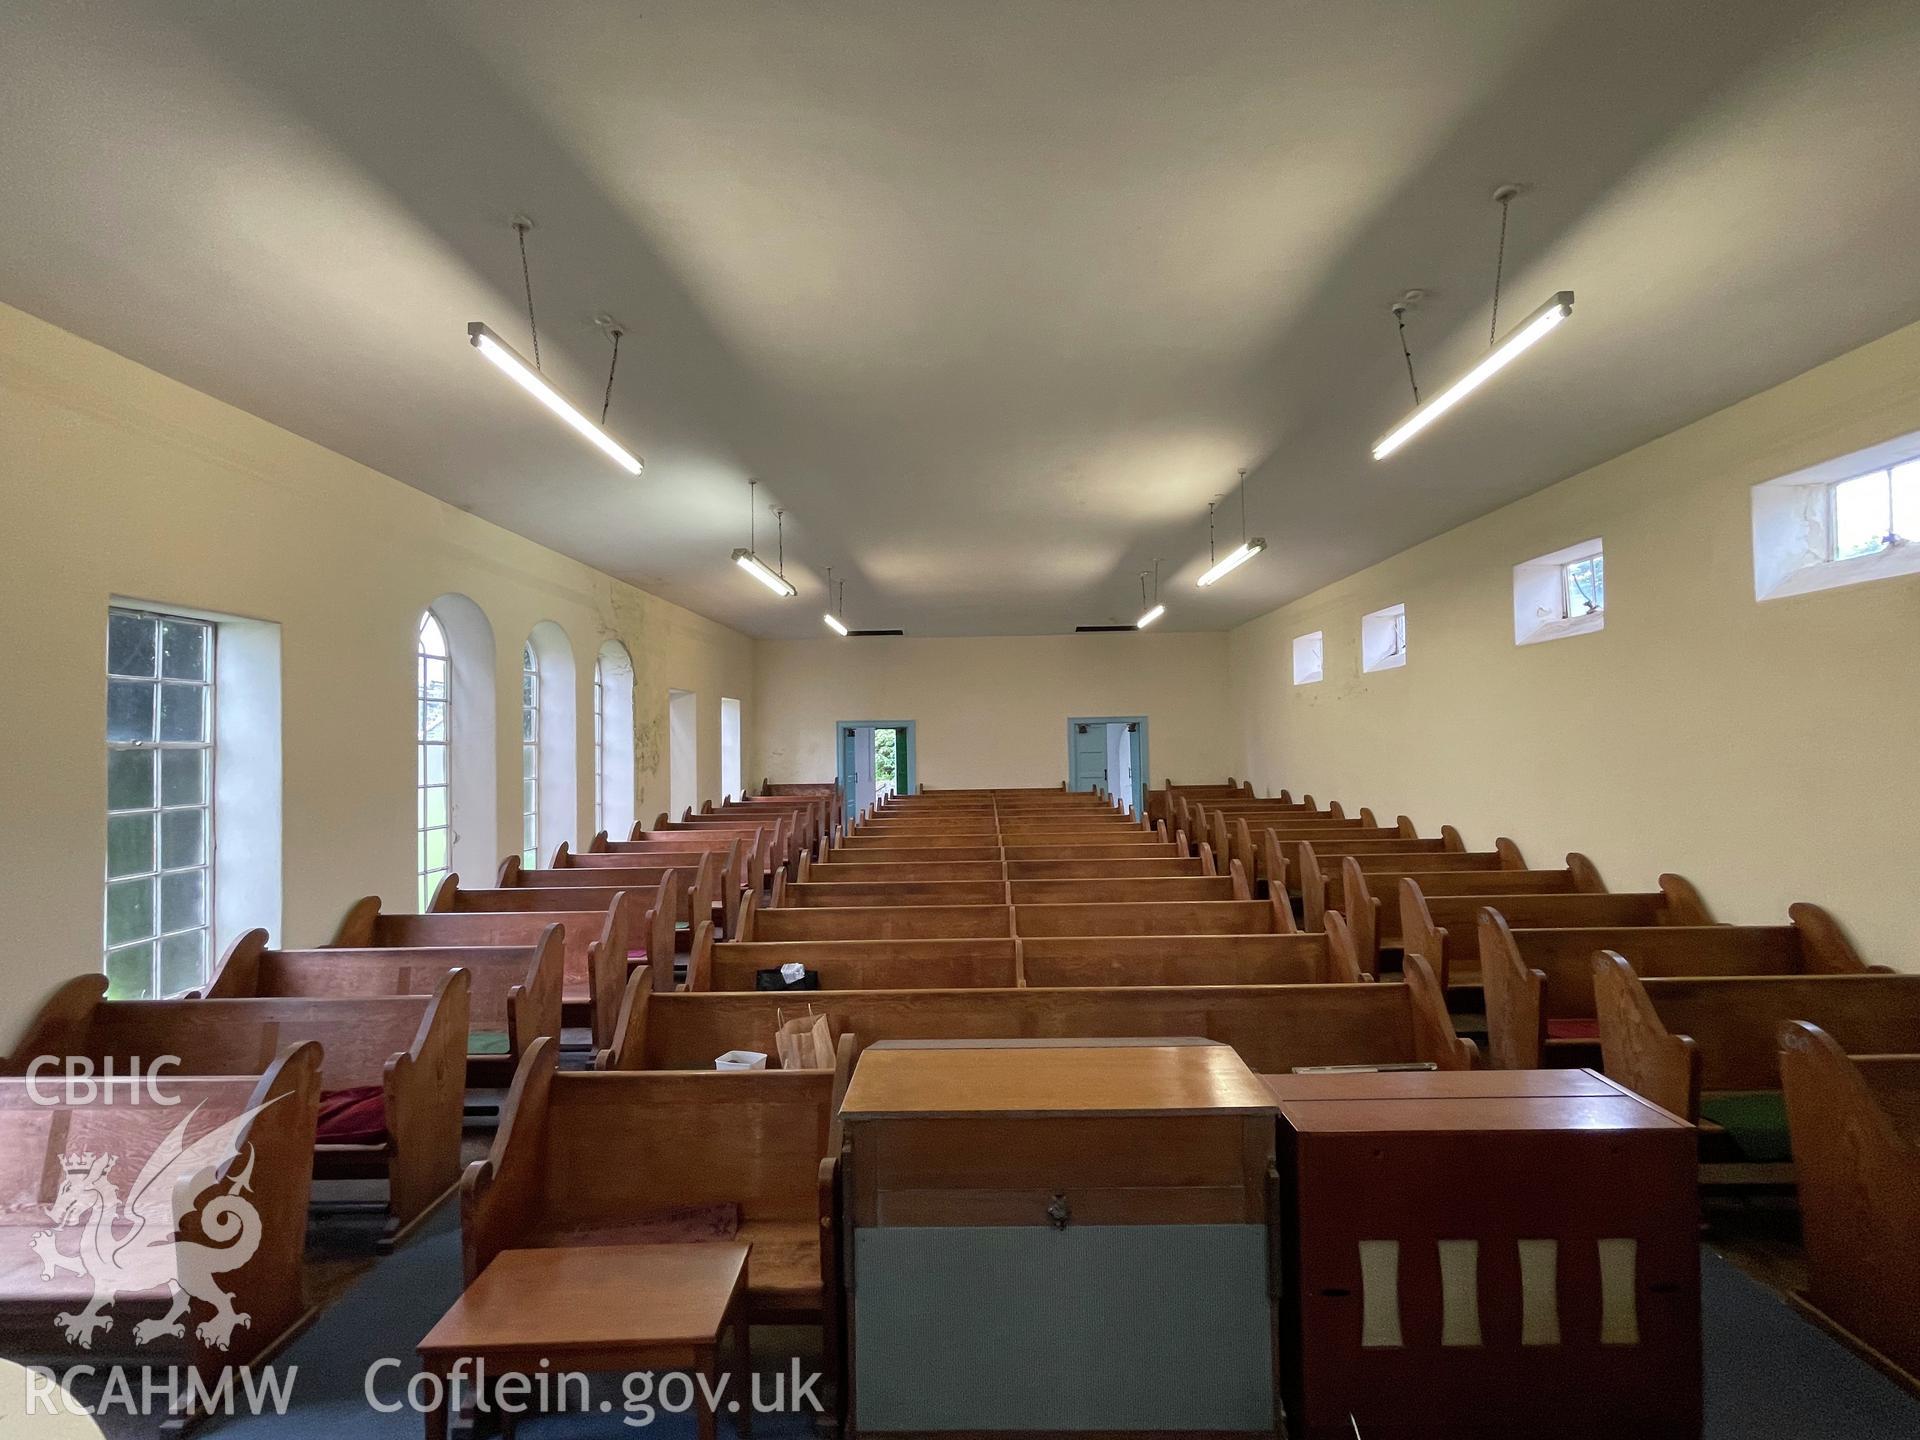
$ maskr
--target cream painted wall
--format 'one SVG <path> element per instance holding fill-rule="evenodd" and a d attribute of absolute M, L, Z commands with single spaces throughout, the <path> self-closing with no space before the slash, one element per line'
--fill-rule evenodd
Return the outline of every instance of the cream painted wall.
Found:
<path fill-rule="evenodd" d="M 275 621 L 283 630 L 284 944 L 323 942 L 355 897 L 378 892 L 396 910 L 414 905 L 414 630 L 422 606 L 445 591 L 470 596 L 490 620 L 495 642 L 498 832 L 485 850 L 493 859 L 518 849 L 520 648 L 536 622 L 552 619 L 565 631 L 574 656 L 579 784 L 575 836 L 592 833 L 592 671 L 602 641 L 618 637 L 635 659 L 636 813 L 648 819 L 667 804 L 667 689 L 700 695 L 700 796 L 718 797 L 720 697 L 742 699 L 749 736 L 756 718 L 751 641 L 742 635 L 646 594 L 15 310 L 0 306 L 0 609 L 7 618 L 0 729 L 9 739 L 1 774 L 0 887 L 0 1045 L 55 981 L 99 966 L 104 838 L 104 637 L 109 596 Z"/>
<path fill-rule="evenodd" d="M 1748 494 L 1752 485 L 1920 428 L 1920 327 L 1911 327 L 1322 590 L 1233 631 L 1230 651 L 1239 746 L 1234 763 L 1265 793 L 1284 787 L 1414 817 L 1425 834 L 1452 822 L 1473 845 L 1511 835 L 1532 862 L 1556 866 L 1569 849 L 1589 853 L 1612 889 L 1646 888 L 1663 869 L 1693 878 L 1721 920 L 1781 923 L 1791 900 L 1818 900 L 1837 914 L 1869 961 L 1920 970 L 1920 578 L 1910 577 L 1765 603 L 1754 601 Z M 1597 535 L 1605 541 L 1608 618 L 1597 634 L 1520 647 L 1513 642 L 1512 566 Z M 1360 615 L 1402 600 L 1407 605 L 1408 661 L 1402 670 L 1359 674 Z M 1314 686 L 1291 685 L 1291 640 L 1318 628 L 1326 633 L 1326 680 Z M 1450 444 L 1443 425 L 1397 460 L 1417 485 L 1421 446 Z"/>
<path fill-rule="evenodd" d="M 756 643 L 757 759 L 748 780 L 818 780 L 835 775 L 835 723 L 856 720 L 915 720 L 919 782 L 936 787 L 1058 785 L 1067 778 L 1066 720 L 1070 716 L 1145 715 L 1149 720 L 1147 762 L 1152 779 L 1214 777 L 1232 768 L 1226 706 L 1226 634 L 1153 632 L 1029 637 L 818 639 Z"/>

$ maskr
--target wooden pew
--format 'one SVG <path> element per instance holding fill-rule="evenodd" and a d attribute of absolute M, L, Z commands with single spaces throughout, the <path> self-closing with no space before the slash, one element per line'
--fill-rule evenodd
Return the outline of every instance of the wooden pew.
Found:
<path fill-rule="evenodd" d="M 764 883 L 770 837 L 763 848 L 753 837 L 731 832 L 683 833 L 657 837 L 636 827 L 632 838 L 622 841 L 610 841 L 604 831 L 596 833 L 584 855 L 638 857 L 638 863 L 685 868 L 694 862 L 688 857 L 709 851 L 722 856 L 722 905 L 730 912 L 741 890 Z M 604 862 L 596 858 L 588 863 L 624 863 L 618 860 Z M 556 866 L 563 862 L 556 856 Z"/>
<path fill-rule="evenodd" d="M 872 906 L 868 907 L 760 909 L 755 895 L 744 896 L 731 933 L 735 939 L 746 941 L 942 938 L 1006 938 L 1011 936 L 1011 908 L 1005 904 Z"/>
<path fill-rule="evenodd" d="M 1415 881 L 1403 876 L 1400 881 L 1402 951 L 1424 955 L 1444 986 L 1480 984 L 1480 911 L 1494 906 L 1513 928 L 1633 927 L 1673 925 L 1706 926 L 1715 922 L 1696 889 L 1682 877 L 1668 874 L 1659 877 L 1659 890 L 1648 892 L 1611 892 L 1594 894 L 1472 895 L 1425 895 Z"/>
<path fill-rule="evenodd" d="M 922 866 L 943 865 L 956 862 L 1001 862 L 1001 847 L 996 843 L 981 844 L 922 846 L 880 846 L 849 849 L 843 844 L 830 850 L 824 863 L 836 865 L 843 864 L 871 865 L 888 864 L 908 864 Z"/>
<path fill-rule="evenodd" d="M 688 814 L 683 819 L 704 819 L 733 820 L 756 824 L 785 819 L 790 823 L 796 855 L 814 851 L 826 830 L 827 818 L 823 806 L 816 801 L 762 798 L 716 805 L 709 801 L 704 803 L 698 815 Z"/>
<path fill-rule="evenodd" d="M 54 1078 L 0 1079 L 0 1316 L 8 1333 L 34 1335 L 39 1348 L 50 1349 L 71 1314 L 91 1347 L 108 1347 L 151 1365 L 185 1362 L 200 1378 L 204 1395 L 228 1368 L 248 1365 L 280 1348 L 310 1317 L 302 1271 L 320 1079 L 320 1046 L 309 1043 L 288 1048 L 254 1077 L 164 1076 L 158 1088 L 174 1105 L 145 1104 L 140 1082 L 106 1081 L 90 1099 Z M 191 1206 L 195 1231 L 215 1206 L 242 1186 L 257 1217 L 258 1242 L 249 1259 L 229 1270 L 206 1264 L 200 1241 L 158 1245 L 146 1288 L 96 1288 L 96 1277 L 73 1259 L 81 1226 L 102 1223 L 115 1200 L 131 1203 L 145 1216 L 149 1241 L 172 1231 L 174 1206 Z M 133 1194 L 136 1179 L 182 1123 L 187 1151 L 143 1196 Z M 188 1410 L 174 1413 L 169 1425 L 183 1427 L 205 1417 Z M 219 1168 L 205 1185 L 189 1179 L 213 1164 Z"/>
<path fill-rule="evenodd" d="M 846 940 L 715 943 L 710 929 L 697 936 L 686 988 L 697 991 L 754 991 L 756 972 L 794 962 L 818 974 L 823 989 L 846 990 L 937 988 L 1011 988 L 1020 984 L 1016 941 L 1011 938 L 968 939 Z M 814 992 L 792 992 L 795 1003 L 804 1004 Z"/>
<path fill-rule="evenodd" d="M 1909 1053 L 1920 1045 L 1920 975 L 1886 973 L 1640 978 L 1624 956 L 1603 950 L 1593 957 L 1593 981 L 1602 1048 L 1609 1076 L 1702 1128 L 1702 1183 L 1777 1183 L 1792 1178 L 1781 1088 L 1779 1037 L 1782 1025 L 1797 1019 L 1820 1026 L 1851 1054 Z"/>
<path fill-rule="evenodd" d="M 802 883 L 883 883 L 950 880 L 957 881 L 997 881 L 1006 879 L 1006 866 L 997 859 L 919 863 L 889 862 L 868 863 L 835 861 L 817 864 L 804 856 L 795 877 Z"/>
<path fill-rule="evenodd" d="M 1515 928 L 1504 910 L 1483 909 L 1479 920 L 1480 958 L 1486 1001 L 1490 1060 L 1499 1069 L 1532 1069 L 1552 1064 L 1585 1063 L 1599 1040 L 1592 957 L 1603 949 L 1625 954 L 1645 977 L 1776 976 L 1861 973 L 1867 968 L 1829 913 L 1817 905 L 1799 903 L 1789 907 L 1790 924 L 1774 926 L 1682 925 Z"/>
<path fill-rule="evenodd" d="M 198 1076 L 260 1076 L 270 1069 L 286 1046 L 313 1042 L 322 1048 L 320 1102 L 354 1089 L 376 1093 L 381 1101 L 381 1137 L 335 1140 L 323 1134 L 309 1162 L 318 1180 L 383 1178 L 388 1184 L 387 1221 L 379 1247 L 388 1250 L 449 1194 L 459 1178 L 470 976 L 458 968 L 441 974 L 431 994 L 336 998 L 297 997 L 107 1001 L 105 976 L 91 973 L 68 981 L 41 1008 L 11 1060 L 0 1061 L 0 1074 L 22 1075 L 38 1057 L 84 1058 L 122 1074 L 162 1056 L 175 1058 L 180 1073 Z"/>
<path fill-rule="evenodd" d="M 698 922 L 711 922 L 724 903 L 724 858 L 713 852 L 701 852 L 685 865 L 641 863 L 643 856 L 573 855 L 563 843 L 556 855 L 554 868 L 524 868 L 518 854 L 503 859 L 496 880 L 498 888 L 596 887 L 628 891 L 643 911 L 652 907 L 647 895 L 667 884 L 679 899 L 674 921 L 689 927 Z"/>
<path fill-rule="evenodd" d="M 1024 879 L 1010 881 L 1007 888 L 1015 905 L 1228 901 L 1246 901 L 1252 898 L 1244 873 L 1235 861 L 1230 874 L 1215 876 L 1132 878 Z"/>
<path fill-rule="evenodd" d="M 1226 783 L 1177 784 L 1168 778 L 1161 788 L 1146 790 L 1144 802 L 1150 820 L 1172 822 L 1172 805 L 1179 799 L 1216 800 L 1222 801 L 1241 797 L 1252 798 L 1252 784 L 1229 777 Z M 1283 801 L 1288 798 L 1283 790 L 1281 797 Z"/>
<path fill-rule="evenodd" d="M 432 995 L 443 976 L 457 969 L 468 973 L 467 1035 L 462 1041 L 468 1083 L 477 1086 L 505 1085 L 531 1041 L 542 1034 L 560 1035 L 564 939 L 559 925 L 548 925 L 532 944 L 423 947 L 396 945 L 356 949 L 269 950 L 265 929 L 247 931 L 228 948 L 204 993 L 207 998 L 372 998 L 400 995 Z M 372 905 L 377 929 L 436 931 L 447 927 L 441 916 L 378 916 L 378 898 L 370 898 L 355 909 Z M 471 929 L 462 916 L 452 924 Z M 419 926 L 389 925 L 414 920 Z"/>
<path fill-rule="evenodd" d="M 1010 880 L 1104 879 L 1112 880 L 1207 876 L 1214 874 L 1212 853 L 1209 848 L 1202 856 L 1152 856 L 1140 859 L 1019 859 L 1006 862 L 1006 878 Z"/>
<path fill-rule="evenodd" d="M 1255 934 L 1288 934 L 1297 931 L 1290 909 L 1282 899 L 1269 900 L 1076 904 L 1026 904 L 1013 907 L 1014 934 L 1022 938 L 1048 936 Z"/>
<path fill-rule="evenodd" d="M 1492 851 L 1433 851 L 1362 853 L 1334 849 L 1322 850 L 1312 842 L 1300 842 L 1292 847 L 1290 888 L 1300 896 L 1305 927 L 1314 930 L 1326 909 L 1339 909 L 1354 927 L 1361 919 L 1346 902 L 1345 864 L 1350 859 L 1364 876 L 1388 875 L 1395 877 L 1395 884 L 1379 890 L 1370 877 L 1367 889 L 1381 898 L 1375 930 L 1398 935 L 1398 876 L 1527 870 L 1526 863 L 1514 842 L 1501 836 Z M 1459 893 L 1440 886 L 1433 893 Z M 1398 943 L 1381 940 L 1382 945 Z"/>
<path fill-rule="evenodd" d="M 433 910 L 421 916 L 382 913 L 378 894 L 356 899 L 326 947 L 330 950 L 370 950 L 380 948 L 500 947 L 537 947 L 544 944 L 546 932 L 557 927 L 561 944 L 561 994 L 553 1018 L 553 1038 L 558 1044 L 568 1004 L 591 1004 L 591 998 L 607 989 L 610 974 L 624 987 L 626 971 L 626 931 L 612 932 L 612 912 L 552 912 L 548 910 Z M 544 996 L 529 996 L 534 1019 L 543 1027 L 547 1021 Z M 529 1045 L 535 1037 L 521 1037 Z"/>
<path fill-rule="evenodd" d="M 938 940 L 713 943 L 709 932 L 696 943 L 687 989 L 752 992 L 757 972 L 793 962 L 807 966 L 828 990 L 964 989 L 972 988 L 1358 983 L 1361 977 L 1343 926 L 1335 916 L 1336 934 L 1051 937 L 1014 940 Z M 795 1004 L 803 1004 L 812 992 L 794 992 Z"/>
<path fill-rule="evenodd" d="M 733 1240 L 751 1245 L 746 1281 L 747 1319 L 760 1324 L 823 1324 L 831 1367 L 839 1326 L 840 1269 L 833 1206 L 839 1145 L 833 1120 L 851 1070 L 854 1045 L 847 1036 L 836 1070 L 715 1072 L 687 1073 L 558 1070 L 555 1046 L 537 1044 L 516 1075 L 490 1155 L 467 1168 L 461 1191 L 463 1270 L 468 1285 L 504 1249 L 634 1242 L 662 1225 L 684 1224 L 690 1206 L 738 1212 Z M 649 992 L 645 977 L 635 976 L 635 990 Z"/>
<path fill-rule="evenodd" d="M 1311 843 L 1324 865 L 1344 855 L 1435 855 L 1468 850 L 1456 829 L 1443 825 L 1440 837 L 1419 837 L 1405 816 L 1393 828 L 1353 826 L 1310 833 L 1266 828 L 1259 836 L 1259 872 L 1249 878 L 1265 881 L 1271 889 L 1277 884 L 1294 894 L 1300 890 L 1301 846 Z"/>
<path fill-rule="evenodd" d="M 1381 949 L 1404 947 L 1400 885 L 1403 880 L 1414 883 L 1424 899 L 1470 895 L 1492 897 L 1545 894 L 1600 894 L 1606 889 L 1590 859 L 1571 853 L 1562 869 L 1505 868 L 1489 870 L 1364 869 L 1358 856 L 1341 856 L 1339 869 L 1329 878 L 1326 891 L 1354 931 L 1369 973 L 1378 973 L 1377 963 Z M 1311 847 L 1302 847 L 1303 887 L 1314 887 Z M 1308 924 L 1311 928 L 1316 907 L 1309 906 Z M 1422 856 L 1409 859 L 1417 867 Z M 1504 852 L 1517 856 L 1517 848 Z M 1363 897 L 1357 904 L 1349 896 Z"/>
<path fill-rule="evenodd" d="M 1140 860 L 1177 858 L 1193 853 L 1185 843 L 1146 837 L 1138 841 L 1121 844 L 1074 842 L 1010 843 L 1003 847 L 1004 859 L 1009 863 L 1030 861 L 1111 860 Z"/>
<path fill-rule="evenodd" d="M 1818 1315 L 1885 1364 L 1897 1368 L 1909 1385 L 1920 1385 L 1920 1307 L 1913 1302 L 1920 1285 L 1920 1053 L 1920 1036 L 1909 1037 L 1902 1055 L 1851 1056 L 1819 1025 L 1796 1019 L 1781 1027 L 1779 1063 L 1790 1127 L 1809 1280 L 1808 1299 Z"/>
<path fill-rule="evenodd" d="M 628 840 L 674 838 L 698 835 L 735 837 L 756 850 L 759 866 L 754 878 L 762 883 L 777 868 L 797 858 L 800 848 L 796 843 L 790 818 L 777 815 L 766 821 L 740 820 L 695 817 L 680 821 L 670 821 L 663 812 L 651 828 L 643 830 L 637 823 Z"/>
<path fill-rule="evenodd" d="M 804 908 L 958 905 L 1005 905 L 1008 901 L 1008 886 L 1004 880 L 948 880 L 804 883 L 787 884 L 784 875 L 776 877 L 768 909 L 791 907 Z"/>
<path fill-rule="evenodd" d="M 563 1016 L 567 1024 L 588 1024 L 597 1045 L 618 1009 L 618 998 L 632 965 L 652 956 L 674 954 L 674 911 L 683 905 L 684 882 L 675 871 L 673 881 L 648 897 L 606 887 L 463 889 L 456 873 L 446 876 L 429 903 L 433 913 L 520 914 L 530 932 L 544 915 L 562 925 L 566 940 L 566 967 L 563 983 Z"/>
<path fill-rule="evenodd" d="M 807 1004 L 864 1044 L 883 1039 L 965 1039 L 1192 1036 L 1230 1043 L 1256 1073 L 1283 1073 L 1297 1066 L 1361 1063 L 1431 1062 L 1445 1069 L 1471 1068 L 1477 1048 L 1454 1034 L 1437 985 L 1417 956 L 1406 984 L 1371 984 L 842 991 L 795 993 L 655 992 L 645 985 L 631 988 L 616 1042 L 601 1063 L 619 1069 L 710 1069 L 716 1056 L 736 1048 L 773 1054 L 779 1014 Z"/>
<path fill-rule="evenodd" d="M 1022 937 L 1018 940 L 1021 984 L 1033 988 L 1064 987 L 1179 986 L 1359 983 L 1362 977 L 1343 923 L 1335 916 L 1333 932 L 1253 934 Z"/>

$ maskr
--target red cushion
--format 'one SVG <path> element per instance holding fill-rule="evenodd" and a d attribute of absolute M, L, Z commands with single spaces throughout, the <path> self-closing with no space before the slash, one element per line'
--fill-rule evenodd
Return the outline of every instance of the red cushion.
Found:
<path fill-rule="evenodd" d="M 320 1098 L 316 1142 L 320 1144 L 377 1144 L 386 1141 L 387 1135 L 383 1086 L 373 1085 L 323 1092 Z"/>
<path fill-rule="evenodd" d="M 1581 1040 L 1598 1041 L 1599 1035 L 1597 1019 L 1549 1019 L 1546 1026 L 1546 1034 L 1549 1039 Z"/>

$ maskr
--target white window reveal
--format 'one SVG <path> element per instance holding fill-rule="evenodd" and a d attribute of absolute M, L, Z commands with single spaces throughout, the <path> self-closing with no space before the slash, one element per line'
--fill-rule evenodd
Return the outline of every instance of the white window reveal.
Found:
<path fill-rule="evenodd" d="M 1767 600 L 1920 572 L 1920 434 L 1914 434 L 1758 485 L 1751 491 L 1756 599 Z"/>
<path fill-rule="evenodd" d="M 1361 631 L 1362 667 L 1365 673 L 1403 667 L 1406 663 L 1407 641 L 1405 606 L 1403 602 L 1363 616 Z"/>
<path fill-rule="evenodd" d="M 1292 672 L 1294 685 L 1302 685 L 1320 682 L 1324 677 L 1324 643 L 1323 632 L 1316 631 L 1295 638 L 1292 643 Z"/>
<path fill-rule="evenodd" d="M 1596 538 L 1544 555 L 1513 568 L 1515 644 L 1531 644 L 1594 632 L 1605 628 L 1605 587 L 1604 554 L 1601 540 Z"/>
<path fill-rule="evenodd" d="M 211 957 L 213 900 L 215 626 L 205 620 L 112 607 L 109 612 L 107 651 L 106 757 L 108 802 L 104 921 L 104 964 L 112 999 L 173 996 L 205 984 Z"/>

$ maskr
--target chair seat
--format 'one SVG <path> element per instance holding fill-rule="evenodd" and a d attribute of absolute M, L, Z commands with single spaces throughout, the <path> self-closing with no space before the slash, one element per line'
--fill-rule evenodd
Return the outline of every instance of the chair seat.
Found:
<path fill-rule="evenodd" d="M 751 1245 L 747 1281 L 749 1294 L 761 1302 L 783 1310 L 816 1309 L 823 1303 L 817 1220 L 748 1220 L 741 1224 L 737 1238 Z"/>
<path fill-rule="evenodd" d="M 1738 1161 L 1752 1164 L 1785 1162 L 1791 1159 L 1791 1144 L 1783 1093 L 1776 1091 L 1724 1092 L 1702 1096 L 1700 1103 L 1702 1161 Z"/>
<path fill-rule="evenodd" d="M 320 1099 L 316 1130 L 316 1145 L 370 1146 L 384 1144 L 388 1137 L 384 1088 L 378 1084 L 323 1092 Z"/>

